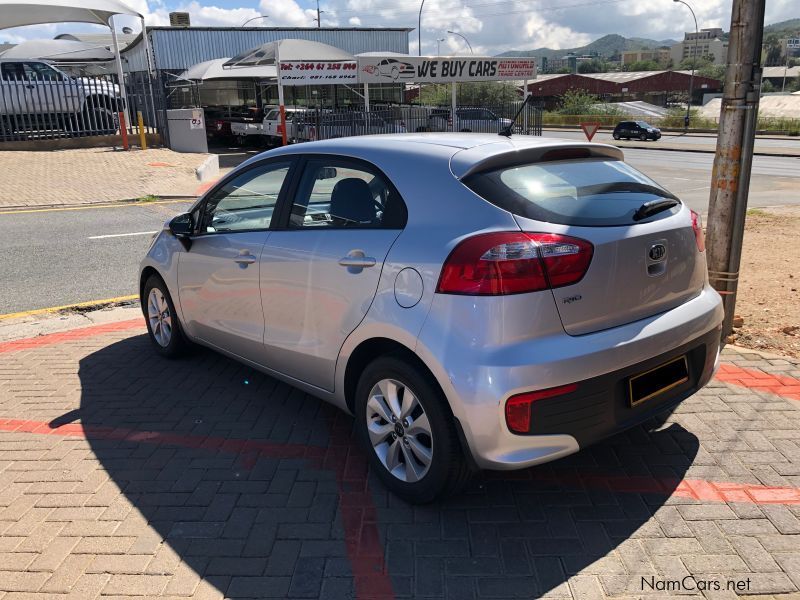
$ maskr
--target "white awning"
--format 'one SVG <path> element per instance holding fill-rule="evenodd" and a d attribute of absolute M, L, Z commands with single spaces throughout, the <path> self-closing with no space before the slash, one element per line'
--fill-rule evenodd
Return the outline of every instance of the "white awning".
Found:
<path fill-rule="evenodd" d="M 297 62 L 301 61 L 316 62 L 328 62 L 355 61 L 355 56 L 341 49 L 329 45 L 314 41 L 295 39 L 286 39 L 264 44 L 255 48 L 250 49 L 230 59 L 225 63 L 225 67 L 266 65 L 275 64 L 277 56 L 281 62 Z"/>
<path fill-rule="evenodd" d="M 35 0 L 31 1 L 11 0 L 0 0 L 0 29 L 4 29 L 29 25 L 34 25 L 50 23 L 71 22 L 92 23 L 108 26 L 111 18 L 115 15 L 127 15 L 143 18 L 139 13 L 118 0 Z"/>
<path fill-rule="evenodd" d="M 258 80 L 269 79 L 276 79 L 277 75 L 277 70 L 275 65 L 264 65 L 243 67 L 223 68 L 224 63 L 231 59 L 226 58 L 222 58 L 201 62 L 190 67 L 178 75 L 178 79 L 182 79 L 196 81 L 201 81 L 230 79 L 254 79 Z"/>
<path fill-rule="evenodd" d="M 22 42 L 3 53 L 3 58 L 10 59 L 41 59 L 59 63 L 78 62 L 82 63 L 91 62 L 102 62 L 114 60 L 114 54 L 105 46 L 90 43 L 57 39 L 45 39 L 43 40 L 30 40 Z"/>

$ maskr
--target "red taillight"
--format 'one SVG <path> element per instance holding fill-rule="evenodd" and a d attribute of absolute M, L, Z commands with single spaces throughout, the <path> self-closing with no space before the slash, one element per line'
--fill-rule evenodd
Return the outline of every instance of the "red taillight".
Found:
<path fill-rule="evenodd" d="M 593 246 L 587 241 L 559 234 L 511 232 L 501 232 L 478 235 L 464 240 L 453 250 L 443 266 L 437 288 L 438 293 L 470 295 L 504 295 L 531 292 L 574 284 L 582 279 L 592 258 Z"/>
<path fill-rule="evenodd" d="M 515 433 L 527 433 L 530 431 L 531 419 L 531 404 L 538 400 L 568 394 L 574 392 L 577 388 L 577 384 L 568 384 L 568 385 L 532 392 L 525 393 L 513 396 L 506 401 L 505 412 L 505 416 L 507 425 L 510 430 Z"/>
<path fill-rule="evenodd" d="M 705 235 L 703 229 L 701 216 L 693 210 L 691 212 L 692 226 L 694 233 L 697 247 L 700 252 L 705 252 Z"/>

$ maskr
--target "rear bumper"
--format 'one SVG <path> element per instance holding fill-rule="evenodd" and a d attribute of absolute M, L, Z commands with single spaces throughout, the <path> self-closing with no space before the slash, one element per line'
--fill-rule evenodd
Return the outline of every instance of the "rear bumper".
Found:
<path fill-rule="evenodd" d="M 649 359 L 598 377 L 578 382 L 576 391 L 570 394 L 534 402 L 531 407 L 531 435 L 567 434 L 573 437 L 582 448 L 644 422 L 654 416 L 674 408 L 709 382 L 718 366 L 720 338 L 719 331 L 715 328 L 704 335 L 679 347 Z M 634 406 L 630 404 L 628 383 L 631 377 L 646 372 L 681 356 L 686 356 L 688 364 L 688 380 L 679 386 Z"/>
<path fill-rule="evenodd" d="M 462 312 L 468 312 L 469 297 L 443 297 L 435 299 L 428 319 L 419 336 L 417 353 L 434 372 L 461 426 L 472 457 L 479 468 L 504 470 L 528 467 L 577 452 L 580 448 L 642 422 L 656 414 L 672 408 L 706 384 L 713 377 L 719 349 L 719 329 L 723 314 L 720 296 L 708 285 L 697 297 L 667 312 L 621 326 L 581 336 L 572 336 L 565 334 L 555 311 L 548 316 L 544 301 L 531 310 L 543 322 L 554 322 L 550 333 L 525 339 L 518 338 L 496 345 L 481 339 L 475 323 L 513 320 L 510 311 L 492 315 L 493 320 L 477 316 L 462 328 L 463 335 L 453 330 L 454 322 L 461 323 Z M 689 354 L 690 381 L 632 409 L 626 405 L 628 395 L 623 391 L 629 376 L 645 371 L 683 353 Z M 531 434 L 512 434 L 506 426 L 504 412 L 506 399 L 517 394 L 576 383 L 579 387 L 572 395 L 537 401 L 533 406 Z M 512 328 L 503 337 L 507 339 L 514 333 Z M 436 327 L 433 323 L 445 323 L 445 327 Z"/>

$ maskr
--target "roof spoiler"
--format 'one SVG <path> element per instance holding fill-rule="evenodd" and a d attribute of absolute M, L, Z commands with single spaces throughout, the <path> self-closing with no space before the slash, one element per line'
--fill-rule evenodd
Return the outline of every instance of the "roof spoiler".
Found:
<path fill-rule="evenodd" d="M 502 144 L 502 151 L 487 155 L 485 145 L 464 150 L 455 154 L 451 159 L 451 170 L 458 179 L 462 179 L 470 175 L 499 168 L 542 162 L 602 158 L 614 160 L 624 160 L 623 152 L 618 148 L 610 145 L 575 142 L 561 144 L 553 146 L 509 148 L 507 144 Z"/>

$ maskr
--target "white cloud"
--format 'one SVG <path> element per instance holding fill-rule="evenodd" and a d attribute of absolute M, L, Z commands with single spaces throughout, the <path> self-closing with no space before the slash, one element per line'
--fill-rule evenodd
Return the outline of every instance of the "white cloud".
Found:
<path fill-rule="evenodd" d="M 461 38 L 445 33 L 450 29 L 467 36 L 475 52 L 481 54 L 494 54 L 512 49 L 522 50 L 540 47 L 563 48 L 578 47 L 609 33 L 656 39 L 682 38 L 684 31 L 694 30 L 694 22 L 686 6 L 665 0 L 597 0 L 593 5 L 586 0 L 430 0 L 425 0 L 421 34 L 424 52 L 435 52 L 437 38 L 445 38 L 441 51 L 460 54 L 469 51 Z M 175 10 L 189 11 L 193 25 L 218 26 L 238 26 L 248 19 L 263 14 L 270 17 L 252 24 L 300 27 L 314 27 L 316 15 L 316 0 L 125 0 L 128 5 L 144 15 L 148 25 L 168 25 L 168 12 Z M 322 0 L 323 26 L 400 27 L 416 28 L 420 0 L 402 3 L 397 0 Z M 731 0 L 688 0 L 694 9 L 700 27 L 730 27 Z M 77 24 L 57 24 L 0 31 L 0 41 L 18 42 L 25 39 L 50 38 L 61 32 L 99 30 L 103 28 Z M 769 0 L 765 22 L 770 23 L 798 16 L 797 0 Z M 139 20 L 120 16 L 116 21 L 117 28 L 128 26 L 139 32 Z M 417 30 L 409 33 L 410 51 L 416 53 Z"/>

